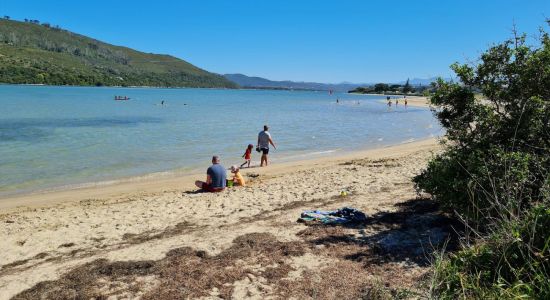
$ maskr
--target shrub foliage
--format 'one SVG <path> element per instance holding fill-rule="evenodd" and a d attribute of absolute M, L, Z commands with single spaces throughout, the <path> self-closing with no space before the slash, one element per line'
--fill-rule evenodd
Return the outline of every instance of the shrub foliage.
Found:
<path fill-rule="evenodd" d="M 440 79 L 436 84 L 437 89 L 430 101 L 439 108 L 434 112 L 446 131 L 445 141 L 446 151 L 431 161 L 426 171 L 414 179 L 419 188 L 429 193 L 448 208 L 455 210 L 477 222 L 501 213 L 500 206 L 510 206 L 510 213 L 514 213 L 542 200 L 550 162 L 549 150 L 550 146 L 550 38 L 543 32 L 540 47 L 531 47 L 526 45 L 524 36 L 520 36 L 493 47 L 483 54 L 478 66 L 453 64 L 452 68 L 460 79 L 460 83 L 446 82 Z M 483 96 L 480 100 L 474 93 L 479 90 Z"/>
<path fill-rule="evenodd" d="M 515 35 L 510 39 L 487 50 L 476 64 L 455 64 L 451 66 L 460 82 L 446 82 L 440 79 L 436 83 L 437 90 L 431 98 L 435 115 L 446 130 L 443 152 L 432 159 L 426 169 L 414 179 L 417 188 L 430 194 L 446 208 L 461 217 L 472 231 L 477 243 L 466 246 L 460 251 L 436 262 L 433 291 L 438 298 L 532 297 L 537 298 L 550 297 L 549 271 L 550 245 L 550 176 L 550 36 L 541 29 L 540 36 L 535 45 L 528 45 L 525 35 Z"/>

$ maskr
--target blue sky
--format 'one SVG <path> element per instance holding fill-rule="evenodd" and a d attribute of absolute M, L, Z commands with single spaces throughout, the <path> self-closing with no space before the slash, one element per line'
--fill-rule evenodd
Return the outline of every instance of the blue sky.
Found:
<path fill-rule="evenodd" d="M 535 34 L 546 18 L 550 18 L 550 0 L 424 1 L 324 1 L 294 0 L 262 1 L 216 0 L 200 1 L 102 1 L 50 1 L 0 0 L 0 15 L 8 15 L 15 19 L 38 19 L 113 44 L 126 46 L 147 52 L 171 54 L 212 72 L 223 73 L 242 73 L 277 80 L 289 80 L 328 82 L 394 82 L 416 77 L 451 76 L 448 66 L 455 61 L 474 61 L 485 48 L 509 37 L 514 21 L 520 31 Z"/>

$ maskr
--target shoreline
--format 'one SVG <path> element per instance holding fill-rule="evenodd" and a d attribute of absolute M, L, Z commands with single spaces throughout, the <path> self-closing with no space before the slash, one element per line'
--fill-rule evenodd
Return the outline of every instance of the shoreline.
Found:
<path fill-rule="evenodd" d="M 430 100 L 426 97 L 420 96 L 408 96 L 407 98 L 408 102 L 408 106 L 415 107 L 431 108 L 432 106 L 429 101 Z M 378 102 L 386 104 L 386 99 L 382 99 L 384 100 L 379 100 Z M 398 98 L 402 101 L 400 105 L 404 105 L 403 98 Z M 392 99 L 394 104 L 393 103 L 393 107 L 395 107 L 395 99 Z"/>
<path fill-rule="evenodd" d="M 407 95 L 408 105 L 409 106 L 430 108 L 431 106 L 428 97 L 422 96 L 411 96 Z M 366 94 L 360 93 L 348 93 L 351 95 L 355 95 L 362 96 L 360 95 L 379 96 L 385 98 L 377 102 L 386 104 L 386 100 L 385 97 L 389 96 L 391 97 L 400 96 L 399 100 L 403 100 L 402 96 L 405 96 L 403 95 L 392 95 L 376 94 L 364 93 Z M 396 99 L 392 98 L 393 102 Z"/>
<path fill-rule="evenodd" d="M 9 83 L 0 83 L 0 86 L 23 86 L 30 87 L 34 86 L 43 87 L 65 87 L 88 88 L 105 88 L 128 89 L 196 89 L 219 90 L 243 90 L 260 91 L 265 90 L 280 91 L 303 92 L 329 92 L 329 90 L 303 89 L 281 88 L 265 88 L 243 87 L 232 88 L 224 87 L 179 87 L 149 86 L 106 86 L 84 85 L 61 85 L 39 84 L 31 84 L 21 83 L 17 84 Z M 347 93 L 344 91 L 340 91 L 340 93 Z"/>
<path fill-rule="evenodd" d="M 30 87 L 34 86 L 43 87 L 64 87 L 87 88 L 109 88 L 132 89 L 141 89 L 145 88 L 150 89 L 210 89 L 231 90 L 239 90 L 240 88 L 215 87 L 172 87 L 150 86 L 106 86 L 84 85 L 61 85 L 39 84 L 29 84 L 21 83 L 17 84 L 9 83 L 0 83 L 0 86 L 23 86 Z"/>
<path fill-rule="evenodd" d="M 194 180 L 203 180 L 204 173 L 196 170 L 183 173 L 177 169 L 105 181 L 83 183 L 74 185 L 62 186 L 0 197 L 0 213 L 17 210 L 23 207 L 40 207 L 69 202 L 81 201 L 92 198 L 109 197 L 132 192 L 159 192 L 166 189 L 182 189 L 186 191 L 195 189 Z M 436 144 L 436 138 L 427 138 L 414 141 L 380 147 L 327 153 L 323 155 L 279 162 L 262 168 L 258 166 L 241 169 L 243 175 L 257 173 L 261 175 L 272 173 L 278 174 L 283 170 L 289 168 L 309 167 L 321 164 L 325 164 L 337 161 L 372 155 L 378 155 L 388 152 L 392 153 L 403 151 L 410 147 L 430 145 Z M 230 166 L 223 165 L 227 168 Z"/>
<path fill-rule="evenodd" d="M 40 195 L 65 191 L 107 187 L 120 184 L 141 183 L 147 181 L 158 181 L 175 177 L 180 178 L 191 176 L 199 176 L 201 179 L 205 170 L 209 165 L 207 156 L 202 166 L 197 165 L 189 166 L 182 166 L 172 169 L 149 172 L 141 174 L 123 176 L 116 178 L 111 178 L 107 177 L 96 181 L 86 181 L 33 188 L 7 191 L 4 194 L 0 193 L 0 211 L 3 207 L 2 202 L 7 199 L 24 197 L 34 195 Z M 394 144 L 367 146 L 363 146 L 353 149 L 344 149 L 340 148 L 314 152 L 303 150 L 299 152 L 292 151 L 290 152 L 277 153 L 275 159 L 271 155 L 270 163 L 281 164 L 285 164 L 331 157 L 335 157 L 344 156 L 359 152 L 365 152 L 371 150 L 380 149 L 432 139 L 433 137 L 418 138 L 420 139 L 405 140 Z M 222 158 L 222 164 L 229 171 L 231 165 L 239 165 L 243 162 L 240 160 Z M 259 168 L 259 157 L 251 163 L 251 169 Z"/>

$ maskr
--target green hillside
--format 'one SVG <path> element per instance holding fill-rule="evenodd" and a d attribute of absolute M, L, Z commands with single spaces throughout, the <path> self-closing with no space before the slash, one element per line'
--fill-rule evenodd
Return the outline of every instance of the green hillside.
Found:
<path fill-rule="evenodd" d="M 213 87 L 236 88 L 235 84 L 222 76 L 208 72 L 180 59 L 167 55 L 152 54 L 140 52 L 126 47 L 115 46 L 52 26 L 35 22 L 23 22 L 0 19 L 0 83 L 27 84 L 73 85 L 116 86 L 148 86 L 171 87 Z"/>

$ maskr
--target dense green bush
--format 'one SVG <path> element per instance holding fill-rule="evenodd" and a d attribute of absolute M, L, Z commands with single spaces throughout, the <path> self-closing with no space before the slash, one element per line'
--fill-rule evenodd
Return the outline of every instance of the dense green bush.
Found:
<path fill-rule="evenodd" d="M 550 69 L 550 37 L 541 30 L 541 38 L 535 46 L 527 46 L 524 36 L 517 36 L 491 48 L 482 55 L 477 65 L 451 65 L 460 82 L 446 82 L 438 80 L 431 102 L 437 107 L 434 111 L 445 130 L 444 150 L 429 162 L 427 169 L 414 179 L 418 190 L 429 193 L 445 208 L 464 220 L 467 230 L 462 249 L 448 256 L 442 255 L 435 260 L 431 287 L 432 297 L 444 299 L 528 298 L 550 299 Z M 476 97 L 475 92 L 481 92 L 482 97 Z"/>
<path fill-rule="evenodd" d="M 510 214 L 526 208 L 542 199 L 542 188 L 547 177 L 550 164 L 550 38 L 543 32 L 539 47 L 526 47 L 524 37 L 518 37 L 491 48 L 481 58 L 481 62 L 476 66 L 454 64 L 452 67 L 460 80 L 459 84 L 440 80 L 436 84 L 437 90 L 431 98 L 431 103 L 438 107 L 435 113 L 446 131 L 444 152 L 431 161 L 426 171 L 414 179 L 420 190 L 426 191 L 448 208 L 453 209 L 473 222 L 483 222 L 501 213 L 501 206 L 510 206 Z M 477 100 L 473 90 L 480 90 L 484 98 Z"/>

